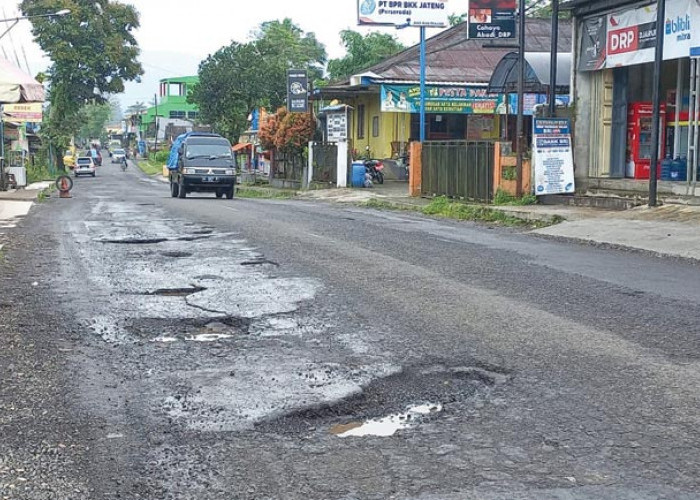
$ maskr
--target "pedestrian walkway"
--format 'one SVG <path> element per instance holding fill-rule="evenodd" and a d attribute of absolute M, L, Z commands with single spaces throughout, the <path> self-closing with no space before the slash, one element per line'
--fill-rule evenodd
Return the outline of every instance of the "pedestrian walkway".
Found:
<path fill-rule="evenodd" d="M 48 181 L 29 185 L 25 188 L 5 191 L 0 191 L 0 238 L 4 235 L 3 229 L 12 228 L 16 226 L 19 219 L 25 216 L 29 211 L 41 192 L 53 184 L 53 182 Z M 2 243 L 0 243 L 0 248 L 2 248 Z"/>
<path fill-rule="evenodd" d="M 502 205 L 490 207 L 527 220 L 551 220 L 555 218 L 564 221 L 545 228 L 533 230 L 532 233 L 543 236 L 565 238 L 578 241 L 636 249 L 655 253 L 660 255 L 700 260 L 700 206 L 669 205 L 653 208 L 644 206 L 622 211 L 564 205 L 532 205 L 518 206 Z M 346 203 L 359 203 L 370 200 L 379 200 L 399 206 L 413 206 L 417 208 L 429 204 L 429 199 L 408 197 L 406 184 L 397 182 L 377 189 L 337 189 L 302 193 L 301 198 Z"/>

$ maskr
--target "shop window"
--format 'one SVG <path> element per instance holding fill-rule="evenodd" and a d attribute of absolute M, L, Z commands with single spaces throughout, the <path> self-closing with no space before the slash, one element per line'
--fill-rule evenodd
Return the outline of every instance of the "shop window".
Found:
<path fill-rule="evenodd" d="M 198 113 L 194 111 L 191 111 L 187 112 L 187 117 L 190 119 L 196 119 L 198 115 Z"/>
<path fill-rule="evenodd" d="M 365 118 L 365 104 L 359 104 L 357 108 L 357 137 L 360 139 L 364 138 Z"/>
<path fill-rule="evenodd" d="M 374 116 L 372 120 L 372 136 L 374 137 L 378 137 L 379 135 L 379 116 Z"/>
<path fill-rule="evenodd" d="M 170 111 L 169 114 L 169 118 L 174 119 L 185 119 L 186 117 L 186 112 L 184 111 Z"/>

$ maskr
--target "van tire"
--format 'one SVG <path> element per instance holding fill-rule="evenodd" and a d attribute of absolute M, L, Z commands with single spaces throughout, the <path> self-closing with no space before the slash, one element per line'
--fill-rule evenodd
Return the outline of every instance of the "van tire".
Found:
<path fill-rule="evenodd" d="M 170 184 L 171 197 L 175 198 L 178 197 L 179 189 L 179 187 L 177 183 L 171 181 Z"/>
<path fill-rule="evenodd" d="M 227 199 L 233 199 L 234 195 L 235 186 L 233 185 L 228 189 L 226 190 L 225 194 Z"/>
<path fill-rule="evenodd" d="M 179 182 L 181 183 L 178 183 L 178 198 L 184 199 L 185 197 L 186 199 L 186 190 L 185 186 L 183 182 Z"/>

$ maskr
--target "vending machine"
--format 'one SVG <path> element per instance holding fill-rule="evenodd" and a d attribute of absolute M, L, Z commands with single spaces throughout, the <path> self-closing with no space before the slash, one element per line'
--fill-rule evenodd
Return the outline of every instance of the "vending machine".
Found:
<path fill-rule="evenodd" d="M 649 179 L 650 173 L 652 143 L 651 139 L 652 133 L 652 102 L 635 102 L 628 105 L 628 129 L 626 177 L 637 179 Z M 661 176 L 661 161 L 665 154 L 666 107 L 663 102 L 660 106 L 660 124 L 658 153 L 659 163 L 657 170 L 657 178 Z"/>

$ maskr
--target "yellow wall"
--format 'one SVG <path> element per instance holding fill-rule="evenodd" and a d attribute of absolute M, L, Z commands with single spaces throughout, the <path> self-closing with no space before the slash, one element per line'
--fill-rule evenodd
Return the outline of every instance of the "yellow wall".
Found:
<path fill-rule="evenodd" d="M 410 113 L 394 113 L 380 112 L 380 97 L 378 93 L 374 95 L 363 95 L 356 98 L 349 103 L 353 108 L 350 122 L 352 143 L 352 147 L 357 150 L 358 154 L 363 154 L 367 146 L 369 146 L 373 157 L 382 159 L 391 158 L 391 141 L 398 141 L 407 142 L 409 137 L 411 117 Z M 364 137 L 358 138 L 357 113 L 359 105 L 365 105 Z M 378 137 L 373 137 L 373 119 L 378 116 Z"/>

